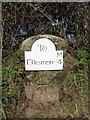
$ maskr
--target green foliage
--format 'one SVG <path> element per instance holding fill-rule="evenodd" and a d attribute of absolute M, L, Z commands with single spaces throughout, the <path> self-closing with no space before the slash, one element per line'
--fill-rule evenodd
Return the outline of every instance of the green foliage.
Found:
<path fill-rule="evenodd" d="M 89 58 L 89 52 L 88 43 L 89 45 L 88 41 L 88 37 L 86 36 L 81 36 L 77 38 L 76 41 L 76 45 L 78 49 L 77 51 L 76 49 L 76 57 L 78 61 L 76 62 L 81 65 L 85 65 L 88 64 Z"/>
<path fill-rule="evenodd" d="M 89 43 L 88 36 L 86 35 L 82 35 L 84 36 L 80 36 L 76 38 L 76 44 L 78 48 L 78 49 L 83 50 L 87 50 L 88 52 L 88 47 Z"/>
<path fill-rule="evenodd" d="M 2 114 L 2 118 L 5 120 L 7 119 L 6 114 L 2 106 L 0 108 L 0 113 Z"/>
<path fill-rule="evenodd" d="M 9 91 L 6 96 L 8 98 L 16 98 L 17 95 L 15 91 Z"/>
<path fill-rule="evenodd" d="M 3 81 L 3 85 L 7 86 L 5 85 L 9 84 L 7 83 L 7 79 L 8 79 L 10 75 L 14 77 L 12 78 L 17 77 L 17 79 L 19 75 L 23 74 L 24 69 L 22 67 L 22 63 L 24 60 L 24 56 L 21 56 L 23 55 L 19 52 L 15 52 L 12 58 L 8 58 L 7 62 L 6 60 L 6 65 L 4 65 L 2 70 L 3 72 L 2 73 Z"/>
<path fill-rule="evenodd" d="M 0 77 L 2 74 L 2 65 L 0 65 Z"/>
<path fill-rule="evenodd" d="M 84 50 L 78 50 L 77 53 L 76 57 L 77 57 L 79 65 L 80 64 L 87 64 L 89 56 L 89 55 L 88 51 Z"/>
<path fill-rule="evenodd" d="M 84 58 L 87 59 L 88 57 L 88 52 L 85 50 L 79 50 L 78 49 L 77 54 L 78 59 Z"/>
<path fill-rule="evenodd" d="M 72 102 L 67 104 L 64 106 L 68 109 L 73 111 L 75 108 L 75 103 Z"/>
<path fill-rule="evenodd" d="M 14 55 L 19 58 L 20 61 L 22 62 L 26 61 L 25 60 L 24 54 L 23 56 L 22 53 L 20 51 L 16 51 Z"/>
<path fill-rule="evenodd" d="M 8 87 L 9 85 L 8 80 L 4 79 L 3 79 L 2 83 L 2 87 Z"/>
<path fill-rule="evenodd" d="M 87 59 L 83 58 L 81 58 L 79 62 L 79 64 L 84 65 L 82 64 L 87 64 Z"/>

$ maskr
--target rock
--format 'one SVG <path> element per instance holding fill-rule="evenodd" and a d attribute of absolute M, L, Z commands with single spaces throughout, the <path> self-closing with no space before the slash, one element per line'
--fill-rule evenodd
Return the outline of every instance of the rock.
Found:
<path fill-rule="evenodd" d="M 48 104 L 52 103 L 53 104 L 58 101 L 59 97 L 59 90 L 57 86 L 49 87 L 48 87 L 45 85 L 38 85 L 38 86 L 34 84 L 33 85 L 29 85 L 29 84 L 25 86 L 25 91 L 27 98 L 34 102 L 34 105 L 38 105 L 41 104 L 45 107 L 46 106 L 47 108 Z"/>
<path fill-rule="evenodd" d="M 63 50 L 65 52 L 67 50 L 68 46 L 67 42 L 64 40 L 58 37 L 51 35 L 39 35 L 31 37 L 30 37 L 24 41 L 22 43 L 21 48 L 20 46 L 21 51 L 25 51 L 28 50 L 26 51 L 31 50 L 31 47 L 33 43 L 37 40 L 41 38 L 47 38 L 51 40 L 52 40 L 52 43 L 53 41 L 55 45 L 57 50 Z"/>
<path fill-rule="evenodd" d="M 70 73 L 71 69 L 73 69 L 73 68 L 75 64 L 75 60 L 76 60 L 72 54 L 70 54 L 70 47 L 66 41 L 65 40 L 55 36 L 51 35 L 39 35 L 31 37 L 30 37 L 24 41 L 23 42 L 20 47 L 20 51 L 22 51 L 24 55 L 25 50 L 26 51 L 31 51 L 31 47 L 34 42 L 40 38 L 47 38 L 51 40 L 55 44 L 56 48 L 56 50 L 63 50 L 64 52 L 64 66 L 63 70 L 57 71 L 56 70 L 52 71 L 28 71 L 30 72 L 25 71 L 26 75 L 26 77 L 30 83 L 30 84 L 25 85 L 25 92 L 27 99 L 34 103 L 32 109 L 31 106 L 27 108 L 26 111 L 26 116 L 29 117 L 31 116 L 31 117 L 35 114 L 37 114 L 37 109 L 41 109 L 41 113 L 44 109 L 48 110 L 48 107 L 52 106 L 57 103 L 59 102 L 60 93 L 59 89 L 60 85 L 59 84 L 63 82 Z M 34 114 L 33 108 L 34 110 L 34 107 L 36 112 Z M 30 114 L 29 115 L 29 110 L 32 113 Z M 58 114 L 59 110 L 60 112 L 60 108 L 57 113 Z M 31 103 L 29 104 L 31 105 Z M 28 112 L 28 116 L 27 115 Z"/>
<path fill-rule="evenodd" d="M 61 71 L 42 71 L 34 72 L 30 71 L 27 75 L 27 78 L 34 81 L 34 80 L 38 82 L 38 84 L 41 80 L 44 84 L 44 82 L 47 83 L 48 83 L 48 79 L 49 81 L 53 79 L 64 80 L 68 73 L 73 67 L 75 64 L 75 59 L 73 55 L 71 54 L 70 53 L 70 47 L 66 41 L 65 40 L 55 36 L 51 35 L 36 35 L 38 36 L 29 37 L 28 39 L 24 40 L 20 48 L 20 49 L 24 54 L 24 51 L 31 51 L 32 44 L 37 40 L 40 38 L 47 38 L 51 40 L 52 40 L 56 47 L 56 50 L 63 50 L 64 52 L 64 69 Z M 71 52 L 72 54 L 72 51 Z"/>

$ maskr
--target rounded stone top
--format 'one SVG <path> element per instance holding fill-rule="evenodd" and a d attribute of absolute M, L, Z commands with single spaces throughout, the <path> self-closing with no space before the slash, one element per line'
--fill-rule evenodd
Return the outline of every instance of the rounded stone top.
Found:
<path fill-rule="evenodd" d="M 45 39 L 47 43 L 47 39 L 49 39 L 51 43 L 52 40 L 52 42 L 56 48 L 56 50 L 63 50 L 65 52 L 67 50 L 68 46 L 67 40 L 66 42 L 64 39 L 62 39 L 59 37 L 51 35 L 46 34 L 44 35 L 38 35 L 30 37 L 23 41 L 20 47 L 20 50 L 23 51 L 31 51 L 33 43 L 37 44 L 35 42 L 35 41 L 39 42 L 36 40 L 41 39 Z"/>
<path fill-rule="evenodd" d="M 47 81 L 51 81 L 49 80 L 54 79 L 54 76 L 53 76 L 55 73 L 55 80 L 56 78 L 59 79 L 64 80 L 65 78 L 70 72 L 74 66 L 75 64 L 75 60 L 76 60 L 73 54 L 72 55 L 73 50 L 68 44 L 68 42 L 61 38 L 56 36 L 50 35 L 38 35 L 30 37 L 23 41 L 20 47 L 20 51 L 23 52 L 24 55 L 25 51 L 33 51 L 31 50 L 35 48 L 32 47 L 35 47 L 36 43 L 40 41 L 37 39 L 45 39 L 47 43 L 47 39 L 49 39 L 51 43 L 52 40 L 52 46 L 54 43 L 54 46 L 58 52 L 58 50 L 63 50 L 63 70 L 59 71 L 38 71 L 37 76 L 36 73 L 34 71 L 29 73 L 28 72 L 27 78 L 29 79 L 33 79 L 33 81 L 38 79 L 39 82 L 39 79 L 46 82 Z M 31 76 L 32 73 L 32 78 Z M 39 78 L 38 76 L 39 73 Z M 42 77 L 43 75 L 43 79 Z"/>

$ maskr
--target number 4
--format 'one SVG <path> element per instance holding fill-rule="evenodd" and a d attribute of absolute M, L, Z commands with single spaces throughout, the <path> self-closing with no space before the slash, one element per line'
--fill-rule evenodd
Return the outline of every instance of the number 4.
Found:
<path fill-rule="evenodd" d="M 61 58 L 57 63 L 61 64 L 62 63 L 61 60 Z"/>

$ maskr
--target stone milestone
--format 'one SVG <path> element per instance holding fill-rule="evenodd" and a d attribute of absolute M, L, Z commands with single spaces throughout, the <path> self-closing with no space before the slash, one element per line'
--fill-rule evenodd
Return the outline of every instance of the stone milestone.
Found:
<path fill-rule="evenodd" d="M 28 70 L 30 71 L 25 70 L 27 80 L 30 82 L 24 85 L 25 89 L 25 93 L 27 98 L 29 101 L 29 105 L 25 112 L 27 118 L 28 117 L 32 117 L 43 112 L 44 115 L 47 112 L 47 108 L 48 110 L 50 109 L 52 112 L 52 108 L 54 110 L 54 105 L 56 106 L 55 109 L 54 113 L 53 111 L 53 116 L 56 110 L 58 113 L 56 114 L 60 114 L 59 113 L 60 110 L 61 112 L 61 108 L 59 104 L 59 100 L 62 95 L 62 90 L 60 93 L 60 87 L 63 87 L 63 80 L 64 82 L 67 78 L 67 76 L 71 74 L 71 70 L 72 70 L 75 64 L 75 59 L 73 55 L 72 56 L 70 52 L 68 52 L 70 48 L 70 47 L 66 41 L 58 37 L 51 35 L 38 35 L 36 36 L 30 37 L 22 42 L 20 49 L 23 53 L 23 55 L 25 55 L 25 51 L 28 51 L 36 50 L 35 58 L 30 58 L 30 60 L 25 62 L 28 62 L 28 64 L 38 66 L 42 64 L 46 66 L 49 66 L 51 67 L 54 63 L 55 59 L 46 59 L 51 57 L 50 56 L 54 56 L 53 52 L 49 50 L 49 52 L 51 53 L 47 54 L 47 52 L 45 57 L 42 55 L 42 61 L 41 59 L 37 59 L 39 49 L 40 50 L 45 50 L 48 48 L 42 48 L 39 46 L 37 50 L 36 49 L 35 50 L 33 45 L 38 39 L 42 39 L 45 38 L 46 40 L 48 39 L 53 42 L 54 46 L 53 48 L 56 50 L 55 52 L 60 50 L 63 51 L 63 69 L 50 70 L 50 69 L 48 70 L 49 67 L 48 67 L 46 71 L 46 68 L 39 70 L 39 68 L 36 68 L 36 70 L 32 68 L 33 70 L 34 71 Z M 47 55 L 50 57 L 46 57 Z M 50 108 L 48 109 L 48 106 Z M 45 59 L 45 61 L 43 60 Z M 32 103 L 32 107 L 31 105 Z M 53 107 L 52 106 L 53 104 Z M 46 112 L 45 111 L 46 109 Z M 44 57 L 44 59 L 43 58 Z"/>

